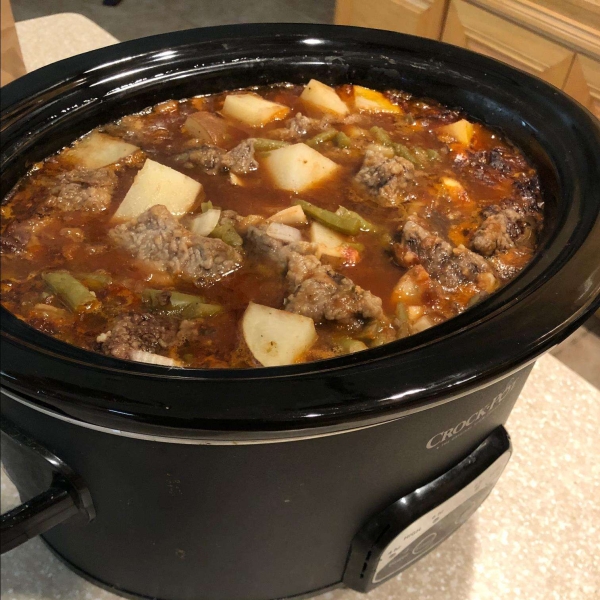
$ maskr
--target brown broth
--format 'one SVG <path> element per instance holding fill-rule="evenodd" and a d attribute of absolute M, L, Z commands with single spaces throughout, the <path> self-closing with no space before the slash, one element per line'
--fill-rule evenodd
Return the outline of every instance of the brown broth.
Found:
<path fill-rule="evenodd" d="M 218 112 L 222 107 L 226 93 L 166 103 L 98 129 L 122 137 L 140 147 L 145 156 L 188 175 L 202 184 L 204 190 L 190 214 L 201 213 L 200 201 L 211 200 L 215 206 L 245 215 L 269 216 L 290 206 L 299 197 L 334 212 L 340 205 L 357 212 L 378 227 L 378 234 L 361 233 L 348 240 L 364 246 L 357 264 L 345 264 L 339 259 L 321 259 L 359 286 L 381 299 L 390 332 L 398 330 L 395 320 L 396 303 L 395 286 L 408 269 L 396 259 L 390 242 L 399 242 L 401 229 L 410 213 L 427 223 L 431 231 L 454 244 L 469 247 L 475 232 L 486 218 L 481 210 L 509 201 L 518 209 L 526 204 L 514 184 L 531 181 L 538 208 L 541 204 L 534 171 L 511 143 L 478 123 L 469 148 L 440 137 L 436 129 L 463 117 L 459 112 L 391 90 L 387 96 L 402 108 L 402 114 L 369 113 L 358 119 L 368 139 L 373 125 L 384 129 L 396 143 L 436 151 L 439 157 L 418 170 L 399 207 L 381 207 L 352 182 L 364 158 L 364 143 L 347 152 L 327 141 L 318 150 L 342 166 L 336 177 L 299 195 L 275 188 L 264 166 L 264 155 L 257 154 L 259 169 L 244 177 L 245 187 L 233 186 L 227 173 L 209 174 L 197 166 L 187 167 L 175 157 L 185 151 L 191 137 L 181 130 L 187 116 L 199 110 Z M 144 160 L 126 160 L 109 167 L 119 178 L 108 209 L 100 213 L 81 211 L 47 213 L 42 206 L 59 174 L 75 168 L 64 150 L 40 163 L 17 186 L 3 204 L 2 236 L 8 238 L 12 227 L 40 215 L 49 220 L 21 251 L 5 247 L 2 256 L 2 304 L 19 318 L 43 332 L 86 349 L 99 350 L 97 339 L 124 312 L 148 312 L 140 296 L 145 288 L 160 288 L 201 295 L 209 302 L 222 305 L 223 313 L 198 320 L 194 340 L 156 352 L 192 367 L 239 367 L 258 366 L 240 335 L 240 320 L 250 301 L 281 309 L 289 292 L 282 271 L 271 261 L 246 251 L 242 268 L 211 285 L 200 288 L 180 277 L 170 275 L 132 257 L 128 250 L 113 246 L 107 236 L 113 213 L 122 201 Z M 49 293 L 40 274 L 63 269 L 75 274 L 99 271 L 110 274 L 113 283 L 96 291 L 102 309 L 92 313 L 68 311 L 58 296 Z M 421 308 L 436 323 L 465 310 L 482 289 L 470 282 L 452 290 L 422 287 Z M 316 322 L 319 339 L 300 361 L 332 357 L 342 353 L 339 336 L 359 339 L 367 324 L 363 318 L 346 323 Z M 527 264 L 535 251 L 534 243 L 496 254 L 491 262 L 499 286 L 503 285 Z M 323 116 L 300 101 L 301 86 L 281 85 L 254 89 L 259 95 L 291 107 L 288 119 L 300 112 L 317 119 Z M 223 146 L 227 151 L 247 137 L 276 138 L 285 122 L 275 121 L 258 130 L 236 123 L 237 131 Z M 466 193 L 453 196 L 439 183 L 444 176 L 460 181 Z M 356 124 L 335 122 L 331 126 L 350 135 L 356 132 Z M 336 88 L 341 98 L 351 100 L 352 85 Z M 491 151 L 502 153 L 497 165 L 490 163 Z M 60 311 L 44 314 L 39 305 L 54 307 Z M 538 229 L 542 220 L 539 210 L 534 216 Z M 308 227 L 302 226 L 303 237 L 308 238 Z M 367 345 L 381 343 L 369 338 Z M 388 244 L 381 243 L 387 233 Z"/>

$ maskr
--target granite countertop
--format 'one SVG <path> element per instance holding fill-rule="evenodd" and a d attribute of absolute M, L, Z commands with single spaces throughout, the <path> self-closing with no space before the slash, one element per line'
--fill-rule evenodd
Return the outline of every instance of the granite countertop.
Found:
<path fill-rule="evenodd" d="M 514 446 L 513 457 L 492 494 L 463 527 L 431 553 L 399 576 L 382 585 L 367 596 L 371 600 L 516 600 L 594 600 L 600 597 L 600 460 L 600 392 L 552 356 L 546 355 L 538 361 L 507 424 Z M 70 572 L 36 539 L 2 556 L 0 600 L 113 600 L 119 597 L 94 586 Z M 31 70 L 65 57 L 116 42 L 112 36 L 81 15 L 63 14 L 17 23 L 26 67 Z M 1 487 L 3 512 L 19 503 L 16 492 L 3 471 Z M 348 590 L 337 590 L 319 596 L 319 600 L 359 600 L 364 595 Z"/>

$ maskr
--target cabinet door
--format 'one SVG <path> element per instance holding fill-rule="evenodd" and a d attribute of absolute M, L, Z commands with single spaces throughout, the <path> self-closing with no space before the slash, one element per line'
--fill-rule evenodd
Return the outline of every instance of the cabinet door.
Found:
<path fill-rule="evenodd" d="M 537 76 L 562 89 L 574 57 L 573 52 L 561 46 L 491 13 L 460 0 L 452 0 L 448 10 L 448 14 L 442 40 L 492 57 Z"/>
<path fill-rule="evenodd" d="M 576 55 L 574 62 L 563 90 L 572 96 L 592 112 L 600 119 L 600 61 L 595 60 L 582 55 Z"/>
<path fill-rule="evenodd" d="M 440 37 L 447 0 L 337 0 L 335 18 L 335 24 L 357 26 L 390 30 L 435 39 Z"/>

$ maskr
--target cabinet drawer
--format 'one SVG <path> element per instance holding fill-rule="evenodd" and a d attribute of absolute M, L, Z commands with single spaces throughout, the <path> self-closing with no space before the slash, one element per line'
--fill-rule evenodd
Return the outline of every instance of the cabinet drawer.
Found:
<path fill-rule="evenodd" d="M 574 57 L 573 52 L 530 31 L 482 9 L 466 3 L 461 0 L 451 0 L 442 40 L 490 56 L 537 76 L 562 89 Z"/>
<path fill-rule="evenodd" d="M 337 0 L 335 18 L 335 24 L 357 26 L 389 30 L 436 39 L 440 37 L 445 8 L 447 0 L 376 0 L 372 2 L 365 0 Z"/>
<path fill-rule="evenodd" d="M 582 55 L 577 55 L 567 79 L 564 90 L 592 112 L 600 119 L 600 61 L 595 60 Z"/>

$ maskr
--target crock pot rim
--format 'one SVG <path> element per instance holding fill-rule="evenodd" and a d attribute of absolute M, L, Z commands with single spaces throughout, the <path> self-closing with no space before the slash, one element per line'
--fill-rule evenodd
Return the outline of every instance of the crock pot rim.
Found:
<path fill-rule="evenodd" d="M 592 117 L 558 90 L 524 73 L 515 74 L 515 70 L 490 59 L 453 46 L 394 33 L 356 28 L 323 25 L 263 24 L 226 26 L 179 32 L 135 40 L 75 57 L 36 71 L 4 88 L 2 94 L 2 114 L 9 114 L 14 106 L 48 89 L 46 81 L 65 81 L 118 59 L 129 60 L 161 50 L 184 47 L 205 40 L 227 40 L 265 36 L 284 37 L 342 39 L 346 38 L 382 47 L 410 48 L 413 52 L 426 47 L 443 47 L 445 55 L 441 60 L 448 63 L 450 56 L 484 64 L 492 71 L 503 71 L 535 88 L 536 92 L 552 96 L 563 109 L 571 112 L 580 124 L 587 123 L 596 140 L 596 150 L 600 149 L 600 130 Z M 507 308 L 494 307 L 494 296 L 468 312 L 422 334 L 355 355 L 300 365 L 284 367 L 243 370 L 202 370 L 196 369 L 174 370 L 113 359 L 73 347 L 34 330 L 2 309 L 3 342 L 11 337 L 11 343 L 23 344 L 23 338 L 29 338 L 38 344 L 37 351 L 57 353 L 61 360 L 74 360 L 85 368 L 112 370 L 152 378 L 214 381 L 220 379 L 243 381 L 265 381 L 274 379 L 333 374 L 350 369 L 357 372 L 365 368 L 369 370 L 409 352 L 425 352 L 431 350 L 444 339 L 458 335 L 489 319 L 501 319 Z M 600 285 L 600 274 L 591 273 L 587 297 L 575 311 L 572 306 L 560 316 L 554 315 L 553 322 L 548 329 L 551 336 L 528 348 L 527 356 L 518 358 L 522 362 L 544 351 L 577 325 L 597 302 Z M 528 291 L 519 288 L 520 276 L 503 289 L 501 294 Z M 7 388 L 12 388 L 13 376 L 3 370 L 3 382 Z M 589 226 L 600 232 L 600 223 L 596 216 L 596 222 Z M 589 237 L 581 242 L 581 246 L 591 243 Z M 600 252 L 600 240 L 595 244 Z M 551 284 L 550 279 L 541 285 Z M 597 199 L 600 206 L 600 194 Z"/>

